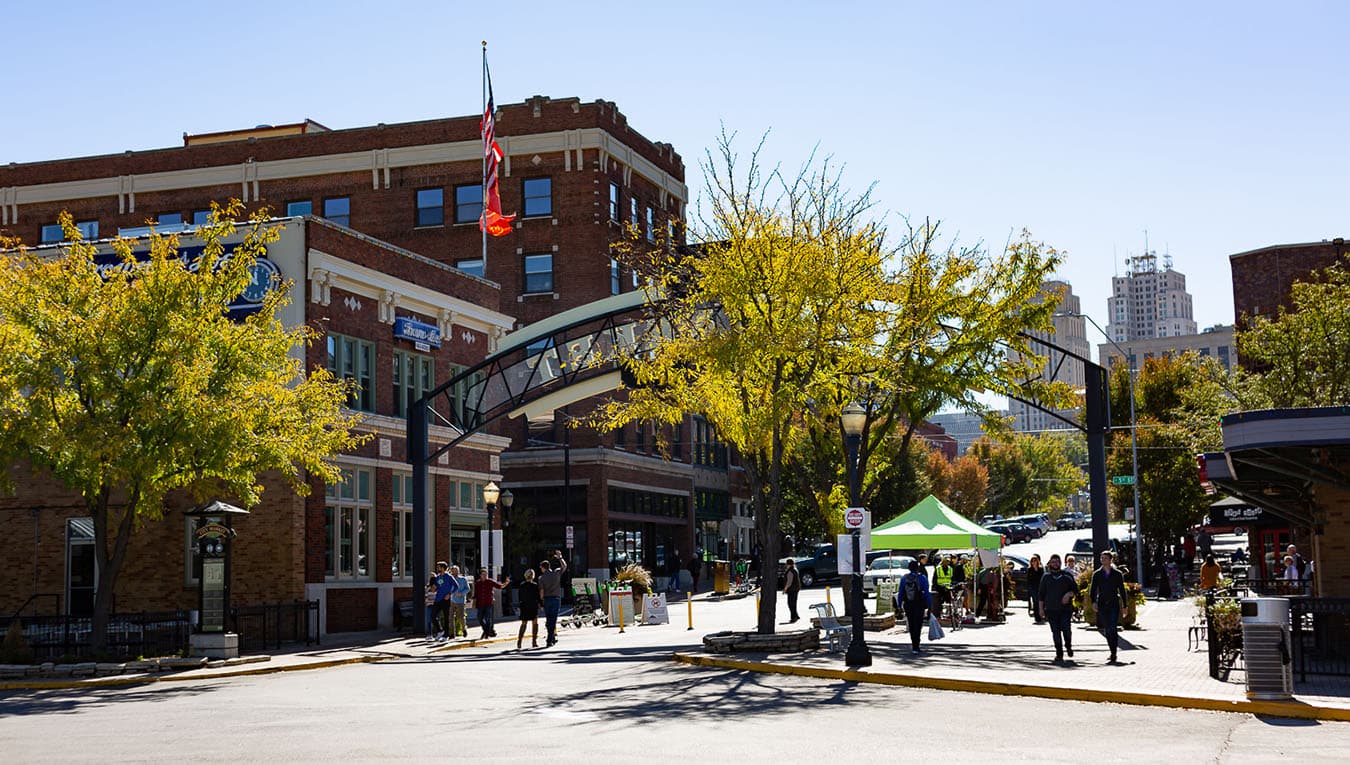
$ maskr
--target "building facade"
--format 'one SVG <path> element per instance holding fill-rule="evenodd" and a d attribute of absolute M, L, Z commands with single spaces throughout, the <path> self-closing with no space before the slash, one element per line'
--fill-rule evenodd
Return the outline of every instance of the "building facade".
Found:
<path fill-rule="evenodd" d="M 1346 266 L 1350 253 L 1344 238 L 1337 238 L 1310 243 L 1275 245 L 1230 255 L 1229 260 L 1232 276 L 1235 315 L 1240 328 L 1255 317 L 1275 318 L 1280 307 L 1290 307 L 1291 286 L 1295 282 L 1308 280 L 1316 273 L 1336 264 Z"/>
<path fill-rule="evenodd" d="M 1214 357 L 1227 370 L 1232 370 L 1238 362 L 1233 325 L 1215 325 L 1198 334 L 1123 341 L 1116 344 L 1106 343 L 1098 344 L 1098 358 L 1105 367 L 1112 368 L 1126 356 L 1131 369 L 1140 369 L 1146 359 L 1177 356 L 1193 351 L 1202 356 Z"/>
<path fill-rule="evenodd" d="M 1057 308 L 1053 320 L 1054 332 L 1037 332 L 1033 334 L 1079 357 L 1075 357 L 1047 347 L 1036 348 L 1044 353 L 1046 361 L 1040 373 L 1044 380 L 1066 383 L 1076 390 L 1084 387 L 1085 366 L 1079 358 L 1089 358 L 1090 347 L 1086 338 L 1086 324 L 1081 312 L 1080 300 L 1066 281 L 1050 280 L 1042 284 L 1042 300 L 1057 300 Z M 1009 407 L 1013 422 L 1012 427 L 1019 432 L 1041 432 L 1051 430 L 1074 429 L 1071 425 L 1049 413 L 1021 401 L 1009 400 Z M 1058 411 L 1059 416 L 1076 422 L 1079 417 L 1077 408 Z"/>
<path fill-rule="evenodd" d="M 355 574 L 356 548 L 384 537 L 347 542 L 347 559 L 320 543 L 371 512 L 408 503 L 400 419 L 407 395 L 422 393 L 481 360 L 507 331 L 611 295 L 638 289 L 640 276 L 615 259 L 612 244 L 632 231 L 652 242 L 680 232 L 687 205 L 683 160 L 670 145 L 652 141 L 633 130 L 612 102 L 538 97 L 497 108 L 497 139 L 504 153 L 500 188 L 503 210 L 516 216 L 510 235 L 484 239 L 478 226 L 482 203 L 479 115 L 336 130 L 312 122 L 184 137 L 184 146 L 122 154 L 0 166 L 0 231 L 31 243 L 58 241 L 57 214 L 69 210 L 88 239 L 143 232 L 151 222 L 161 231 L 188 230 L 206 217 L 212 203 L 239 198 L 247 209 L 300 220 L 319 264 L 304 262 L 305 320 L 321 321 L 338 364 L 366 370 L 362 399 L 353 402 L 381 432 L 367 453 L 349 456 L 350 472 L 341 487 L 322 487 L 305 504 L 303 591 L 328 603 L 325 620 L 332 629 L 357 629 L 384 622 L 397 587 L 371 587 L 384 563 Z M 524 567 L 548 549 L 570 549 L 573 569 L 607 577 L 615 564 L 634 559 L 660 571 L 697 550 L 723 558 L 747 543 L 733 518 L 747 496 L 743 472 L 709 426 L 695 417 L 675 428 L 632 425 L 609 434 L 571 426 L 590 409 L 580 401 L 541 423 L 509 422 L 464 453 L 475 458 L 436 476 L 436 555 L 472 568 L 479 564 L 478 531 L 486 525 L 480 488 L 491 479 L 514 492 L 516 503 L 503 517 L 511 567 Z M 442 329 L 447 349 L 426 363 L 369 332 L 386 333 L 407 311 Z M 317 514 L 337 506 L 334 532 Z M 384 386 L 390 368 L 400 377 Z"/>
<path fill-rule="evenodd" d="M 1170 256 L 1164 256 L 1163 269 L 1158 270 L 1156 253 L 1148 251 L 1141 255 L 1127 259 L 1127 274 L 1112 278 L 1112 295 L 1108 299 L 1108 336 L 1117 342 L 1142 339 L 1196 334 L 1197 326 L 1193 318 L 1192 296 L 1186 289 L 1186 277 L 1172 268 Z"/>

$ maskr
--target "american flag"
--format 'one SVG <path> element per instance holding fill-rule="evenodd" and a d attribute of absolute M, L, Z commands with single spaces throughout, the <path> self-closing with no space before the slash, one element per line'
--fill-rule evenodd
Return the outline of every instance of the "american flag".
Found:
<path fill-rule="evenodd" d="M 498 185 L 498 171 L 503 154 L 495 139 L 495 109 L 489 73 L 487 79 L 488 99 L 480 125 L 485 160 L 483 178 L 483 214 L 480 220 L 480 227 L 492 236 L 502 236 L 510 233 L 515 215 L 506 216 L 502 214 Z"/>

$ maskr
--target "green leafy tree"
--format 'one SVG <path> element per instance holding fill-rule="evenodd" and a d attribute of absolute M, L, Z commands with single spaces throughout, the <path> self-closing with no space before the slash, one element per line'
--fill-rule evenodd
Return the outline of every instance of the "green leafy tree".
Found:
<path fill-rule="evenodd" d="M 1350 404 L 1350 273 L 1340 267 L 1331 267 L 1310 281 L 1294 283 L 1291 289 L 1292 311 L 1282 307 L 1275 319 L 1257 318 L 1237 338 L 1238 350 L 1245 363 L 1256 369 L 1259 375 L 1255 387 L 1260 397 L 1274 407 L 1339 406 Z"/>
<path fill-rule="evenodd" d="M 984 465 L 988 472 L 987 512 L 1009 517 L 1038 512 L 1051 513 L 1063 507 L 1066 498 L 1082 485 L 1083 473 L 1070 459 L 1072 451 L 1070 438 L 1051 433 L 1043 434 L 1013 433 L 1005 435 L 1000 442 L 984 436 L 971 445 L 970 453 Z"/>
<path fill-rule="evenodd" d="M 295 351 L 314 339 L 308 328 L 284 328 L 275 317 L 286 292 L 272 289 L 260 310 L 238 321 L 228 317 L 227 306 L 249 286 L 252 265 L 276 233 L 257 220 L 228 255 L 222 242 L 235 231 L 236 202 L 196 232 L 206 251 L 190 264 L 178 257 L 178 237 L 151 234 L 149 259 L 136 258 L 127 239 L 113 243 L 122 267 L 102 270 L 95 263 L 96 247 L 83 241 L 67 213 L 60 220 L 71 243 L 56 257 L 19 249 L 0 260 L 0 388 L 0 467 L 23 461 L 81 494 L 95 530 L 94 554 L 98 583 L 94 606 L 92 641 L 96 650 L 103 648 L 112 597 L 135 528 L 163 516 L 166 493 L 181 489 L 200 499 L 223 495 L 250 507 L 261 499 L 260 473 L 277 470 L 300 494 L 308 493 L 308 474 L 335 481 L 339 474 L 328 458 L 359 443 L 350 430 L 356 421 L 343 408 L 348 388 L 321 368 L 307 372 Z"/>

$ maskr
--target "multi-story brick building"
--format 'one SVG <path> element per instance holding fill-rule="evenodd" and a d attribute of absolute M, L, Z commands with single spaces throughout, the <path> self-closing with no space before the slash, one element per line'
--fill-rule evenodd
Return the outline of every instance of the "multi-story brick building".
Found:
<path fill-rule="evenodd" d="M 392 587 L 370 587 L 384 566 L 349 576 L 319 559 L 333 554 L 314 507 L 341 507 L 343 513 L 407 505 L 407 488 L 394 478 L 402 472 L 401 399 L 391 395 L 396 382 L 380 369 L 419 375 L 404 393 L 420 393 L 476 361 L 512 326 L 530 323 L 603 297 L 636 289 L 638 277 L 615 259 L 611 244 L 631 227 L 652 241 L 679 230 L 687 202 L 683 161 L 672 147 L 640 136 L 611 102 L 539 97 L 497 108 L 497 139 L 505 155 L 501 170 L 502 209 L 517 215 L 511 235 L 484 240 L 477 224 L 481 208 L 479 115 L 332 131 L 314 122 L 184 137 L 183 147 L 0 166 L 0 231 L 33 243 L 59 240 L 58 213 L 69 210 L 89 239 L 136 232 L 153 220 L 161 230 L 192 227 L 215 201 L 237 198 L 251 211 L 269 207 L 277 216 L 311 216 L 328 220 L 303 224 L 306 238 L 341 241 L 331 249 L 363 253 L 353 275 L 305 264 L 305 305 L 314 311 L 355 312 L 323 325 L 341 365 L 348 351 L 358 354 L 354 365 L 370 363 L 368 397 L 353 402 L 382 433 L 369 454 L 352 455 L 352 487 L 329 488 L 308 501 L 309 520 L 302 540 L 305 592 L 330 601 L 329 627 L 354 628 L 386 620 Z M 697 547 L 720 554 L 749 553 L 731 510 L 746 496 L 741 473 L 707 424 L 695 418 L 662 431 L 663 450 L 652 427 L 632 426 L 607 434 L 562 425 L 588 411 L 583 401 L 557 413 L 553 423 L 508 422 L 500 432 L 515 442 L 500 461 L 446 468 L 431 496 L 438 518 L 436 550 L 466 566 L 477 567 L 482 484 L 491 478 L 514 492 L 516 527 L 508 533 L 508 559 L 518 567 L 542 550 L 568 547 L 566 526 L 572 527 L 574 568 L 605 576 L 613 562 L 632 558 L 662 570 Z M 408 310 L 443 328 L 453 356 L 433 359 L 430 383 L 417 363 L 389 345 L 388 326 Z M 448 330 L 473 319 L 473 344 Z M 360 282 L 369 294 L 345 294 L 341 285 Z M 371 545 L 394 544 L 377 526 Z M 333 619 L 337 612 L 375 615 Z M 507 443 L 484 435 L 494 450 Z"/>
<path fill-rule="evenodd" d="M 1290 307 L 1291 286 L 1294 282 L 1308 280 L 1317 272 L 1337 263 L 1346 266 L 1350 251 L 1343 237 L 1300 244 L 1274 245 L 1229 255 L 1232 277 L 1235 315 L 1239 331 L 1253 317 L 1274 318 L 1280 307 Z"/>

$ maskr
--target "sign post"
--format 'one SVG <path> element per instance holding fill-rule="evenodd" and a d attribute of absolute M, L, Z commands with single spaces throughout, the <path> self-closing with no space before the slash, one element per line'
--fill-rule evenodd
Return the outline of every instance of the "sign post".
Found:
<path fill-rule="evenodd" d="M 227 618 L 229 611 L 229 596 L 232 540 L 236 536 L 231 519 L 234 515 L 247 515 L 249 511 L 218 501 L 187 511 L 183 515 L 199 519 L 193 536 L 200 562 L 198 623 L 190 639 L 190 655 L 214 658 L 237 658 L 239 654 L 239 635 L 227 631 Z"/>

